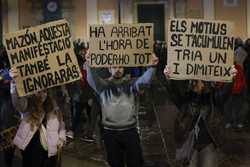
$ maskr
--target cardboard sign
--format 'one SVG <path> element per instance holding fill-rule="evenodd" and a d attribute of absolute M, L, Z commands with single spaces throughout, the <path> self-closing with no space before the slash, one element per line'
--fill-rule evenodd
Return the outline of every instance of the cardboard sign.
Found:
<path fill-rule="evenodd" d="M 209 81 L 218 81 L 231 82 L 232 78 L 230 75 L 230 70 L 234 60 L 234 27 L 233 23 L 224 21 L 199 20 L 187 19 L 172 19 L 169 21 L 168 42 L 168 64 L 172 72 L 170 78 L 175 79 L 193 79 Z"/>
<path fill-rule="evenodd" d="M 133 66 L 133 67 L 138 66 L 147 66 L 151 64 L 152 55 L 153 51 L 153 24 L 144 23 L 146 24 L 128 24 L 106 25 L 94 25 L 90 26 L 90 39 L 89 43 L 90 55 L 91 59 L 90 62 L 90 66 L 99 67 L 122 66 L 126 67 Z"/>
<path fill-rule="evenodd" d="M 73 50 L 73 44 L 71 40 L 71 36 L 69 24 L 66 20 L 60 20 L 58 21 L 52 22 L 34 27 L 7 34 L 4 35 L 4 42 L 7 50 L 8 56 L 10 62 L 12 67 L 15 67 L 18 71 L 17 85 L 17 89 L 19 96 L 29 95 L 42 90 L 56 86 L 61 85 L 75 81 L 80 79 L 81 75 L 77 60 Z"/>

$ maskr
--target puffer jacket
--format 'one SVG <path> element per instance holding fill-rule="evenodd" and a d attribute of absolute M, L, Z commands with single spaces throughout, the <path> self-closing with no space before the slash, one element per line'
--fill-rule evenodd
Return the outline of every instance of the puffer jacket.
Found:
<path fill-rule="evenodd" d="M 30 115 L 28 103 L 28 99 L 25 97 L 18 97 L 15 86 L 12 82 L 11 87 L 12 103 L 17 111 L 21 113 L 22 119 L 13 142 L 19 149 L 23 150 L 27 147 L 34 135 L 40 127 L 41 126 L 35 126 L 31 129 L 31 125 L 28 121 Z M 64 141 L 66 141 L 66 134 L 64 122 L 59 122 L 59 120 L 57 116 L 55 111 L 49 111 L 46 115 L 46 133 L 48 149 L 48 157 L 50 157 L 56 155 L 58 150 L 57 145 L 58 147 L 59 142 Z M 41 125 L 43 120 L 45 116 L 45 114 L 41 116 L 39 125 Z"/>

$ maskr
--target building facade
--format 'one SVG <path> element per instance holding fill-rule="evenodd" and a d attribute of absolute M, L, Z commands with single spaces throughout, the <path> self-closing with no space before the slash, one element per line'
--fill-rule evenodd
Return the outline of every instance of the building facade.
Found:
<path fill-rule="evenodd" d="M 116 23 L 134 23 L 153 22 L 155 26 L 155 40 L 160 40 L 162 41 L 167 40 L 167 30 L 168 20 L 171 18 L 199 18 L 221 20 L 226 20 L 234 22 L 236 26 L 236 32 L 235 36 L 238 36 L 244 39 L 250 37 L 250 0 L 57 0 L 61 3 L 60 8 L 61 16 L 70 22 L 73 39 L 80 39 L 86 41 L 88 40 L 88 26 L 91 24 Z M 50 0 L 1 0 L 1 34 L 15 31 L 21 29 L 40 24 L 44 22 L 44 2 Z"/>

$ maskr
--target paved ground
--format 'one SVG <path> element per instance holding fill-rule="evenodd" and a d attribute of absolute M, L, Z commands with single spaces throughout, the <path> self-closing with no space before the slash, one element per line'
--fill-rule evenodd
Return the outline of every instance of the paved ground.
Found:
<path fill-rule="evenodd" d="M 224 143 L 221 155 L 220 156 L 220 167 L 250 167 L 250 129 L 245 129 L 244 131 L 232 130 L 227 130 L 227 134 L 228 140 Z M 91 167 L 106 167 L 106 165 L 103 151 L 94 143 L 86 143 L 76 139 L 65 148 L 63 154 L 63 167 L 80 167 L 84 166 Z M 165 152 L 159 129 L 153 124 L 152 128 L 146 126 L 141 129 L 142 141 L 144 153 L 145 160 L 148 167 L 166 167 L 166 159 Z M 17 157 L 15 158 L 15 162 L 14 167 L 20 167 L 20 159 L 17 151 Z M 146 121 L 143 126 L 151 123 Z M 0 163 L 2 167 L 6 167 L 1 163 Z M 1 153 L 0 156 L 2 158 Z M 0 162 L 4 161 L 0 160 Z"/>
<path fill-rule="evenodd" d="M 164 149 L 162 140 L 159 129 L 155 121 L 156 121 L 154 117 L 150 119 L 146 117 L 150 117 L 155 114 L 146 114 L 146 110 L 152 108 L 148 106 L 141 107 L 140 118 L 141 118 L 140 123 L 141 128 L 140 131 L 145 159 L 145 163 L 147 167 L 167 167 L 165 150 Z M 105 155 L 103 150 L 100 144 L 92 143 L 87 143 L 82 141 L 78 138 L 77 138 L 71 142 L 64 148 L 63 152 L 62 163 L 62 167 L 84 167 L 82 166 L 91 167 L 104 167 L 108 166 L 105 161 Z M 14 162 L 14 167 L 21 167 L 20 162 L 21 157 L 19 151 L 16 151 L 16 156 Z M 1 167 L 6 167 L 2 165 L 4 163 L 1 163 Z M 0 158 L 3 157 L 0 152 Z M 0 161 L 3 162 L 1 158 Z"/>
<path fill-rule="evenodd" d="M 244 131 L 232 130 L 227 130 L 227 134 L 228 140 L 224 143 L 222 151 L 220 155 L 220 167 L 250 167 L 250 129 L 245 129 Z M 71 143 L 64 149 L 63 156 L 62 167 L 84 167 L 82 166 L 91 167 L 109 167 L 106 165 L 103 151 L 94 143 L 86 143 L 76 139 Z M 156 126 L 152 126 L 151 128 L 145 127 L 141 129 L 143 149 L 147 167 L 167 167 L 166 160 L 165 152 L 161 138 L 160 132 Z M 17 151 L 15 160 L 14 167 L 21 167 L 20 163 L 20 159 Z M 3 167 L 3 163 L 0 163 L 0 166 Z M 0 152 L 0 159 L 2 156 Z M 3 162 L 2 159 L 0 161 Z"/>
<path fill-rule="evenodd" d="M 249 167 L 250 165 L 250 130 L 249 128 L 245 128 L 245 129 L 240 131 L 235 129 L 232 129 L 226 130 L 227 139 L 224 144 L 222 150 L 224 154 L 223 158 L 221 162 L 221 166 L 219 167 Z"/>
<path fill-rule="evenodd" d="M 173 150 L 174 145 L 168 137 L 172 135 L 173 123 L 174 119 L 176 115 L 175 112 L 175 108 L 170 102 L 166 101 L 160 105 L 152 105 L 152 99 L 159 100 L 150 95 L 145 99 L 142 98 L 139 100 L 144 101 L 140 107 L 140 129 L 143 148 L 143 152 L 146 163 L 146 167 L 168 167 L 167 162 L 168 157 L 174 156 Z M 250 167 L 250 128 L 246 128 L 241 131 L 233 129 L 225 130 L 226 139 L 221 148 L 220 157 L 220 167 Z M 83 142 L 78 138 L 72 142 L 65 147 L 63 152 L 62 163 L 62 167 L 105 167 L 109 166 L 105 163 L 105 156 L 102 147 L 95 143 L 89 143 Z M 14 167 L 20 167 L 20 160 L 18 152 L 14 162 Z M 3 164 L 2 155 L 0 151 L 0 167 L 6 167 Z M 166 152 L 169 152 L 167 157 Z M 159 96 L 159 98 L 165 98 L 163 97 Z M 166 146 L 167 150 L 163 147 Z"/>
<path fill-rule="evenodd" d="M 69 144 L 64 148 L 62 160 L 62 167 L 84 167 L 82 166 L 91 167 L 104 167 L 108 166 L 105 161 L 105 156 L 103 150 L 99 148 L 97 144 L 95 143 L 89 143 L 83 142 L 78 139 L 75 139 L 74 141 Z M 146 166 L 151 167 L 160 166 L 164 167 L 167 166 L 165 161 L 165 157 L 160 137 L 159 132 L 156 128 L 150 128 L 144 127 L 146 128 L 141 129 L 141 132 L 143 140 L 143 144 L 144 154 L 146 162 Z M 20 163 L 21 161 L 19 157 L 19 151 L 16 151 L 16 156 L 14 162 L 14 167 L 21 167 Z M 2 165 L 3 163 L 2 162 L 1 167 L 6 167 Z M 0 162 L 4 161 L 1 158 Z M 2 158 L 2 155 L 0 153 L 0 157 Z"/>

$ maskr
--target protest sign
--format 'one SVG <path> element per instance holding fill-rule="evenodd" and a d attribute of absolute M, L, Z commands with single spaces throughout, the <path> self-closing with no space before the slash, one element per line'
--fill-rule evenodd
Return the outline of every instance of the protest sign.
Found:
<path fill-rule="evenodd" d="M 97 67 L 123 66 L 125 67 L 134 66 L 147 66 L 151 64 L 152 55 L 153 51 L 153 37 L 154 33 L 153 28 L 153 24 L 147 23 L 142 24 L 124 24 L 102 25 L 90 25 L 90 33 L 89 50 L 91 59 L 90 60 L 90 66 Z"/>
<path fill-rule="evenodd" d="M 231 82 L 232 78 L 230 75 L 230 70 L 234 60 L 234 27 L 233 23 L 225 21 L 219 21 L 192 19 L 172 19 L 169 21 L 168 38 L 168 61 L 167 63 L 172 71 L 172 73 L 170 76 L 171 79 L 198 79 L 208 81 L 218 81 Z"/>
<path fill-rule="evenodd" d="M 19 96 L 23 96 L 33 94 L 38 91 L 72 82 L 80 79 L 81 75 L 76 57 L 74 53 L 69 24 L 65 19 L 56 21 L 22 30 L 16 32 L 10 33 L 4 35 L 4 41 L 8 55 L 11 66 L 16 68 L 18 72 L 17 85 L 17 89 Z"/>

